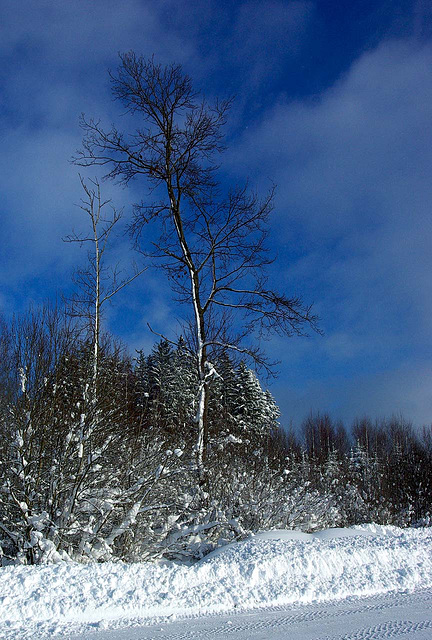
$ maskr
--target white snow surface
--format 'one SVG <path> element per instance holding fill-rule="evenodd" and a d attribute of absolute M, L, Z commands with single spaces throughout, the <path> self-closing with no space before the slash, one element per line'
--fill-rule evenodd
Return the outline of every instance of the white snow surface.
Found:
<path fill-rule="evenodd" d="M 293 531 L 274 531 L 258 534 L 244 541 L 218 549 L 200 562 L 191 566 L 172 563 L 143 563 L 133 564 L 113 563 L 84 565 L 68 562 L 34 567 L 12 566 L 0 568 L 0 637 L 20 640 L 94 631 L 157 623 L 187 617 L 273 607 L 335 601 L 350 597 L 364 597 L 388 593 L 411 592 L 432 587 L 432 529 L 401 529 L 389 526 L 366 525 L 350 529 L 335 529 L 309 534 Z"/>

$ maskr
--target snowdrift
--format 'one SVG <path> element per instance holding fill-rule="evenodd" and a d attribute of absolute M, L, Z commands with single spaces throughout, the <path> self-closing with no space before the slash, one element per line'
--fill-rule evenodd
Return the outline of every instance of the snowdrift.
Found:
<path fill-rule="evenodd" d="M 411 591 L 432 586 L 432 529 L 402 529 L 372 525 L 367 525 L 354 529 L 336 529 L 310 534 L 298 532 L 276 531 L 258 534 L 242 542 L 223 547 L 192 567 L 172 563 L 154 564 L 147 563 L 128 565 L 117 563 L 80 565 L 69 563 L 32 567 L 5 567 L 0 570 L 0 637 L 20 639 L 154 622 L 168 617 L 189 616 L 250 608 L 277 606 L 341 599 L 350 596 L 364 596 L 394 591 Z"/>

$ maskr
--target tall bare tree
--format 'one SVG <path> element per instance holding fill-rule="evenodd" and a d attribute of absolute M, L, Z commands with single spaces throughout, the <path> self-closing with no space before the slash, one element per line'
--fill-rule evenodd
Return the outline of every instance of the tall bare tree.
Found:
<path fill-rule="evenodd" d="M 74 232 L 63 239 L 67 242 L 77 242 L 81 245 L 90 244 L 92 249 L 88 250 L 86 267 L 77 269 L 74 279 L 79 291 L 69 301 L 70 314 L 85 319 L 92 341 L 92 376 L 90 388 L 91 404 L 97 405 L 97 384 L 99 369 L 101 326 L 102 315 L 104 307 L 115 295 L 129 284 L 142 273 L 144 269 L 139 270 L 134 267 L 133 275 L 122 277 L 117 264 L 113 267 L 106 265 L 105 254 L 110 236 L 116 224 L 120 221 L 122 214 L 111 205 L 111 200 L 103 200 L 99 183 L 97 179 L 86 182 L 80 175 L 80 181 L 86 197 L 81 200 L 80 208 L 89 216 L 90 230 L 88 234 L 79 235 Z"/>
<path fill-rule="evenodd" d="M 211 351 L 231 349 L 266 367 L 271 366 L 259 347 L 259 337 L 268 332 L 289 336 L 303 334 L 308 327 L 315 329 L 317 318 L 298 296 L 289 297 L 269 289 L 265 271 L 272 260 L 267 250 L 268 220 L 273 204 L 273 189 L 261 200 L 245 186 L 233 188 L 224 195 L 216 177 L 218 156 L 223 149 L 223 132 L 230 101 L 217 102 L 211 106 L 194 91 L 191 80 L 178 65 L 160 66 L 151 59 L 147 61 L 131 52 L 120 56 L 120 64 L 116 73 L 111 74 L 113 96 L 124 105 L 129 113 L 140 118 L 141 124 L 130 134 L 115 128 L 105 129 L 98 120 L 82 118 L 81 125 L 84 131 L 83 146 L 74 160 L 80 166 L 106 166 L 106 176 L 126 185 L 135 178 L 145 177 L 152 195 L 135 206 L 133 229 L 141 249 L 165 270 L 178 300 L 187 304 L 190 311 L 188 320 L 191 348 L 195 354 L 199 380 L 196 419 L 198 431 L 197 463 L 200 476 L 204 479 L 207 436 L 207 411 L 210 381 L 215 372 L 211 364 Z M 144 228 L 150 221 L 158 219 L 161 232 L 150 248 L 145 248 Z"/>

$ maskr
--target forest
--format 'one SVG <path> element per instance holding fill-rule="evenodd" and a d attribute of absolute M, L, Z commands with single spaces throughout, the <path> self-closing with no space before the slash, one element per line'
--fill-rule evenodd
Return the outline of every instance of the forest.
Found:
<path fill-rule="evenodd" d="M 197 560 L 217 546 L 239 539 L 259 530 L 284 528 L 308 531 L 371 522 L 403 526 L 430 525 L 432 485 L 432 430 L 417 433 L 401 416 L 375 422 L 363 417 L 347 428 L 326 415 L 310 414 L 297 432 L 280 427 L 278 409 L 270 393 L 263 390 L 254 372 L 243 363 L 224 355 L 214 365 L 219 374 L 211 379 L 208 409 L 209 428 L 205 480 L 198 473 L 196 453 L 196 406 L 198 374 L 194 359 L 182 339 L 175 348 L 163 339 L 147 355 L 139 351 L 133 359 L 111 337 L 102 337 L 96 395 L 92 392 L 93 368 L 92 342 L 84 339 L 78 324 L 60 309 L 47 306 L 2 322 L 0 337 L 0 550 L 3 562 L 39 563 L 71 558 L 80 561 L 179 559 Z"/>

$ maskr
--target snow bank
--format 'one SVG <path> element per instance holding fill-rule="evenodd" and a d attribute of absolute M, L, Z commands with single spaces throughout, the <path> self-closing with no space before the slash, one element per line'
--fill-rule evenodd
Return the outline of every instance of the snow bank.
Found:
<path fill-rule="evenodd" d="M 17 640 L 92 629 L 118 627 L 180 616 L 230 611 L 234 608 L 254 608 L 341 599 L 350 596 L 365 596 L 397 590 L 411 590 L 432 586 L 432 529 L 403 530 L 398 528 L 370 525 L 352 529 L 339 529 L 309 534 L 297 532 L 276 531 L 259 534 L 240 543 L 227 546 L 191 567 L 171 563 L 159 564 L 113 564 L 79 565 L 71 563 L 34 567 L 6 567 L 0 570 L 0 637 Z"/>

